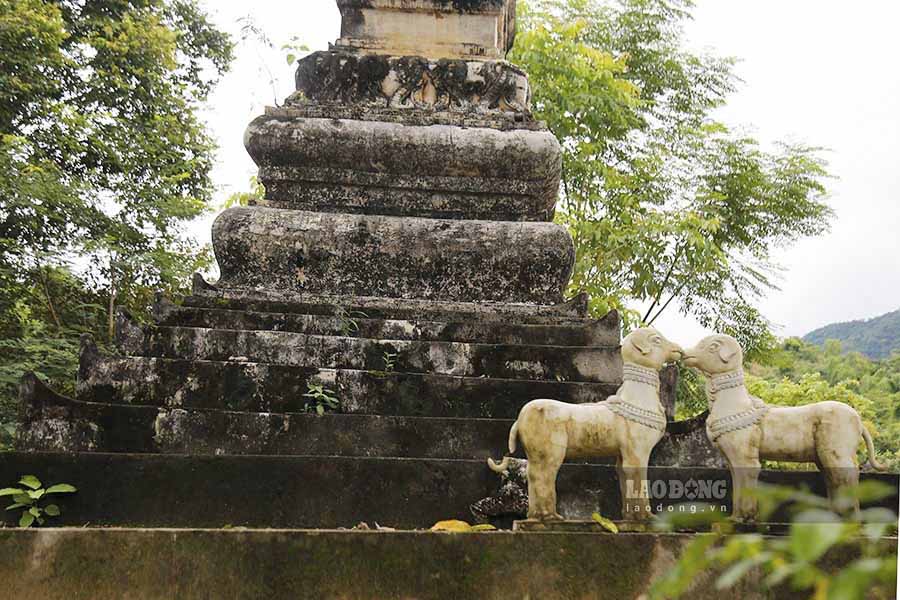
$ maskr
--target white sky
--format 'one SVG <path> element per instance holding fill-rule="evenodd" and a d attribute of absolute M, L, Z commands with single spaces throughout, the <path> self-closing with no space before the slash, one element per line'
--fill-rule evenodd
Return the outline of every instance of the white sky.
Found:
<path fill-rule="evenodd" d="M 736 71 L 744 83 L 718 117 L 730 125 L 746 127 L 762 141 L 789 140 L 829 147 L 830 171 L 839 178 L 830 181 L 830 203 L 837 213 L 830 235 L 801 241 L 777 258 L 785 269 L 780 291 L 771 292 L 762 305 L 763 313 L 778 325 L 780 335 L 800 335 L 830 322 L 872 317 L 900 307 L 900 169 L 900 70 L 897 66 L 900 44 L 895 25 L 900 21 L 900 2 L 877 0 L 850 2 L 803 0 L 699 0 L 685 35 L 691 47 L 741 59 Z M 272 52 L 253 39 L 239 45 L 234 66 L 211 97 L 207 120 L 219 145 L 218 162 L 213 174 L 220 202 L 232 192 L 245 190 L 256 169 L 243 148 L 242 137 L 247 124 L 277 98 L 281 102 L 293 89 L 293 73 L 278 48 L 295 36 L 312 49 L 324 49 L 339 36 L 339 16 L 334 0 L 201 0 L 218 26 L 240 38 L 240 18 L 249 16 L 277 47 Z M 702 329 L 671 306 L 656 324 L 670 337 L 686 343 L 702 335 Z M 196 222 L 190 232 L 207 242 L 212 217 Z"/>

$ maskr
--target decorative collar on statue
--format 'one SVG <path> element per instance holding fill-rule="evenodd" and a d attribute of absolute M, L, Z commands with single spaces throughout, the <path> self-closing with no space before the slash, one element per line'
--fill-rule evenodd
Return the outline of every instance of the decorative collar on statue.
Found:
<path fill-rule="evenodd" d="M 731 389 L 745 386 L 744 372 L 739 369 L 731 372 L 714 375 L 708 378 L 706 386 L 707 396 L 710 403 L 715 402 L 716 396 L 719 392 Z"/>
<path fill-rule="evenodd" d="M 660 386 L 660 381 L 658 372 L 654 369 L 648 368 L 632 363 L 625 363 L 623 367 L 623 381 L 628 381 L 645 384 L 653 387 L 658 390 Z"/>

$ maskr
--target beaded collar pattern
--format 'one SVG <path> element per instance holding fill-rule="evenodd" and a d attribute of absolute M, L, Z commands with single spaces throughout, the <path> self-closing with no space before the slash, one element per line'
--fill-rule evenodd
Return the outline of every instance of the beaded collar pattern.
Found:
<path fill-rule="evenodd" d="M 609 398 L 604 404 L 614 413 L 626 419 L 659 431 L 665 431 L 667 420 L 662 410 L 650 410 L 628 402 L 616 395 Z M 624 366 L 623 380 L 645 384 L 655 388 L 658 394 L 659 384 L 659 377 L 657 371 L 626 362 Z"/>
<path fill-rule="evenodd" d="M 771 408 L 760 399 L 751 396 L 751 407 L 747 410 L 711 421 L 706 424 L 710 439 L 713 443 L 724 434 L 755 426 Z M 743 370 L 738 370 L 729 373 L 721 374 L 709 378 L 707 385 L 707 396 L 711 406 L 716 400 L 716 394 L 725 390 L 745 386 Z"/>
<path fill-rule="evenodd" d="M 623 380 L 646 384 L 654 387 L 658 390 L 660 386 L 659 374 L 656 370 L 644 367 L 631 363 L 625 363 L 623 367 Z"/>

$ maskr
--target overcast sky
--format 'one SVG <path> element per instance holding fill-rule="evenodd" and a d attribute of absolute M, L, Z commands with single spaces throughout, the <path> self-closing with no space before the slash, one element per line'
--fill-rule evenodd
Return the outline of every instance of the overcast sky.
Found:
<path fill-rule="evenodd" d="M 830 182 L 830 203 L 837 215 L 830 235 L 801 241 L 776 258 L 785 269 L 780 291 L 770 293 L 761 309 L 777 326 L 779 335 L 800 335 L 830 322 L 872 317 L 900 307 L 900 72 L 897 66 L 900 44 L 895 28 L 900 20 L 900 1 L 862 0 L 855 2 L 800 0 L 699 0 L 685 35 L 689 46 L 740 59 L 737 70 L 744 84 L 718 116 L 730 125 L 746 127 L 763 142 L 787 140 L 827 146 L 831 172 L 838 177 Z M 312 49 L 324 49 L 339 36 L 339 16 L 334 0 L 202 0 L 218 26 L 241 38 L 241 19 L 249 16 L 277 48 L 271 51 L 255 38 L 239 44 L 235 63 L 212 97 L 206 118 L 219 144 L 218 163 L 213 175 L 220 201 L 235 191 L 244 191 L 256 169 L 242 146 L 242 133 L 250 120 L 291 92 L 293 74 L 278 48 L 296 37 Z M 670 338 L 688 342 L 704 331 L 671 307 L 657 324 Z M 208 241 L 211 217 L 191 227 L 199 239 Z"/>

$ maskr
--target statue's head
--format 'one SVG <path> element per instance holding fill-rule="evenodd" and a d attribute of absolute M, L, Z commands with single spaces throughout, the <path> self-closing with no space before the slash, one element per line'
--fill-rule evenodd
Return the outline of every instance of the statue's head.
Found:
<path fill-rule="evenodd" d="M 633 331 L 626 336 L 622 343 L 622 357 L 625 362 L 656 370 L 660 370 L 665 363 L 677 361 L 681 358 L 683 351 L 680 346 L 666 339 L 656 330 L 652 328 L 641 328 Z"/>
<path fill-rule="evenodd" d="M 696 368 L 706 375 L 714 375 L 736 371 L 742 368 L 743 360 L 743 352 L 737 341 L 731 336 L 724 334 L 715 334 L 704 338 L 693 347 L 684 352 L 684 364 L 689 367 Z"/>

